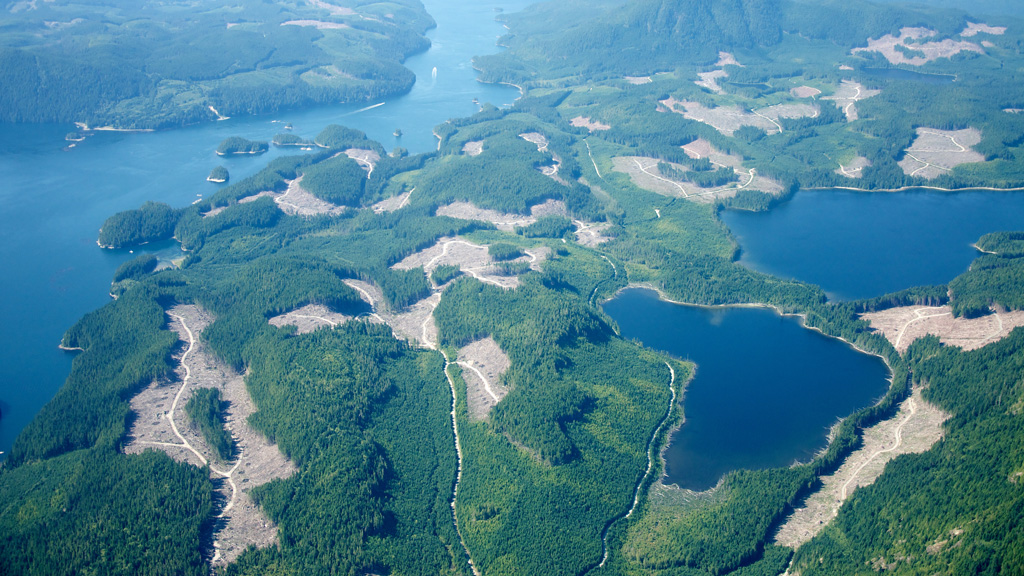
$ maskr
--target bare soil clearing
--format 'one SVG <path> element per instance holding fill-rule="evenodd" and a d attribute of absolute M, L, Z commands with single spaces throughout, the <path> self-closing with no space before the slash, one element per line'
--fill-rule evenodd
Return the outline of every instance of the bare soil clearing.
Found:
<path fill-rule="evenodd" d="M 216 500 L 224 505 L 214 521 L 214 548 L 209 553 L 212 565 L 219 566 L 229 564 L 249 546 L 264 547 L 275 544 L 278 529 L 255 504 L 249 494 L 252 488 L 276 479 L 289 477 L 296 470 L 275 445 L 247 425 L 248 417 L 257 410 L 246 389 L 242 376 L 216 358 L 195 335 L 212 322 L 212 316 L 195 305 L 178 305 L 168 311 L 172 321 L 170 326 L 187 345 L 186 350 L 178 354 L 179 364 L 175 383 L 153 383 L 130 401 L 137 416 L 129 431 L 125 453 L 139 453 L 147 449 L 160 449 L 176 460 L 199 466 L 209 463 L 215 486 Z M 220 463 L 185 413 L 184 407 L 196 387 L 218 388 L 228 407 L 225 412 L 225 426 L 235 440 L 237 448 L 235 463 Z"/>
<path fill-rule="evenodd" d="M 323 214 L 336 215 L 346 212 L 346 207 L 337 206 L 315 197 L 301 186 L 302 175 L 294 180 L 288 182 L 288 189 L 282 194 L 270 193 L 283 212 L 290 215 L 310 216 Z"/>
<path fill-rule="evenodd" d="M 728 78 L 728 74 L 723 68 L 728 65 L 742 66 L 731 53 L 725 52 L 719 52 L 719 60 L 715 65 L 719 69 L 710 71 L 698 73 L 699 80 L 693 82 L 698 86 L 715 93 L 722 93 L 723 91 L 717 80 Z"/>
<path fill-rule="evenodd" d="M 407 270 L 422 266 L 428 277 L 435 268 L 441 265 L 458 265 L 463 272 L 483 282 L 507 289 L 513 289 L 519 285 L 519 276 L 508 276 L 504 274 L 489 255 L 487 246 L 473 243 L 462 238 L 441 238 L 435 245 L 409 256 L 392 266 L 393 269 Z M 530 270 L 540 270 L 540 264 L 550 255 L 550 250 L 546 247 L 524 250 L 525 255 L 511 262 L 530 262 Z"/>
<path fill-rule="evenodd" d="M 1007 29 L 1006 27 L 995 27 L 980 23 L 968 22 L 966 28 L 960 35 L 963 37 L 973 37 L 980 33 L 995 35 L 1003 35 Z"/>
<path fill-rule="evenodd" d="M 778 120 L 785 118 L 793 119 L 807 117 L 816 117 L 820 112 L 817 106 L 804 103 L 780 104 L 746 112 L 738 106 L 709 108 L 697 102 L 676 100 L 671 97 L 659 103 L 670 111 L 682 114 L 687 118 L 707 124 L 727 136 L 731 136 L 743 126 L 752 126 L 763 130 L 769 134 L 776 134 L 784 131 Z"/>
<path fill-rule="evenodd" d="M 840 163 L 836 173 L 848 178 L 863 178 L 863 169 L 871 166 L 873 164 L 865 157 L 861 156 L 857 156 L 846 164 Z"/>
<path fill-rule="evenodd" d="M 715 93 L 722 93 L 723 90 L 717 81 L 728 77 L 728 73 L 725 71 L 720 69 L 707 72 L 698 73 L 699 80 L 693 82 L 694 84 Z"/>
<path fill-rule="evenodd" d="M 634 184 L 640 187 L 665 196 L 680 197 L 699 202 L 712 202 L 716 199 L 735 196 L 738 190 L 745 189 L 758 190 L 768 194 L 780 194 L 783 190 L 782 185 L 774 180 L 757 175 L 754 169 L 744 169 L 741 157 L 722 153 L 705 140 L 700 139 L 682 147 L 691 158 L 708 158 L 714 166 L 732 168 L 739 177 L 739 181 L 722 186 L 710 188 L 702 188 L 691 182 L 667 178 L 660 174 L 658 167 L 659 160 L 645 157 L 613 157 L 613 165 L 616 171 L 629 174 Z M 672 164 L 680 172 L 687 172 L 687 167 Z"/>
<path fill-rule="evenodd" d="M 546 136 L 538 132 L 530 132 L 519 134 L 519 137 L 527 141 L 536 145 L 539 152 L 543 152 L 547 150 L 548 145 L 548 141 Z"/>
<path fill-rule="evenodd" d="M 484 141 L 480 140 L 481 141 L 469 141 L 465 143 L 462 149 L 462 152 L 470 156 L 476 156 L 482 153 Z"/>
<path fill-rule="evenodd" d="M 504 213 L 493 210 L 479 208 L 468 202 L 455 202 L 441 207 L 436 211 L 436 215 L 447 216 L 467 220 L 475 220 L 489 222 L 496 226 L 499 230 L 511 232 L 518 226 L 527 226 L 534 223 L 540 217 L 551 215 L 567 215 L 567 209 L 563 201 L 548 200 L 543 203 L 531 206 L 531 215 L 527 216 L 519 214 Z"/>
<path fill-rule="evenodd" d="M 637 77 L 629 76 L 625 76 L 624 78 L 629 84 L 634 85 L 640 85 L 647 84 L 652 82 L 650 76 Z"/>
<path fill-rule="evenodd" d="M 923 127 L 917 129 L 917 137 L 911 147 L 905 150 L 903 159 L 899 163 L 905 174 L 926 179 L 932 179 L 949 172 L 955 167 L 962 164 L 985 162 L 984 156 L 970 148 L 981 141 L 981 132 L 975 128 L 953 131 L 947 131 Z"/>
<path fill-rule="evenodd" d="M 806 499 L 803 507 L 796 509 L 775 534 L 774 543 L 795 549 L 812 538 L 836 516 L 841 505 L 858 487 L 870 485 L 882 474 L 887 463 L 901 454 L 922 453 L 930 449 L 943 435 L 942 423 L 950 416 L 922 399 L 921 389 L 916 389 L 910 398 L 901 403 L 896 416 L 863 430 L 863 446 L 851 454 L 834 474 L 821 477 L 822 487 Z"/>
<path fill-rule="evenodd" d="M 509 390 L 501 381 L 502 376 L 510 366 L 510 360 L 494 339 L 487 337 L 460 348 L 457 355 L 457 363 L 462 369 L 462 376 L 467 386 L 467 400 L 471 420 L 484 420 L 492 408 L 506 396 Z"/>
<path fill-rule="evenodd" d="M 326 10 L 332 15 L 341 16 L 347 16 L 356 15 L 356 12 L 351 8 L 339 6 L 326 2 L 323 0 L 308 0 L 312 6 Z"/>
<path fill-rule="evenodd" d="M 816 88 L 808 86 L 799 86 L 801 87 L 796 87 L 791 90 L 792 95 L 797 98 L 813 98 L 821 94 L 821 91 Z"/>
<path fill-rule="evenodd" d="M 591 132 L 608 130 L 612 129 L 610 125 L 602 123 L 598 121 L 592 121 L 590 117 L 578 116 L 570 120 L 570 124 L 575 127 L 586 127 Z"/>
<path fill-rule="evenodd" d="M 908 306 L 863 314 L 861 318 L 870 322 L 872 329 L 880 331 L 899 352 L 903 353 L 917 339 L 929 334 L 938 336 L 941 342 L 947 345 L 957 346 L 967 351 L 973 350 L 998 341 L 1006 337 L 1015 327 L 1024 326 L 1024 311 L 994 312 L 989 315 L 971 319 L 953 317 L 951 308 L 947 306 L 934 307 Z"/>
<path fill-rule="evenodd" d="M 228 208 L 225 206 L 220 206 L 214 208 L 203 214 L 203 218 L 211 218 L 219 214 Z"/>
<path fill-rule="evenodd" d="M 856 82 L 848 80 L 843 80 L 840 85 L 831 96 L 824 97 L 821 99 L 834 101 L 837 106 L 842 109 L 849 122 L 855 121 L 859 118 L 855 102 L 876 96 L 882 92 L 878 90 L 870 90 Z"/>
<path fill-rule="evenodd" d="M 345 155 L 359 163 L 367 172 L 367 178 L 370 178 L 376 164 L 380 160 L 380 156 L 376 151 L 364 149 L 351 148 L 344 151 Z"/>
<path fill-rule="evenodd" d="M 586 247 L 594 248 L 605 242 L 609 241 L 613 238 L 602 234 L 613 226 L 611 223 L 591 223 L 583 221 L 575 220 L 574 223 L 576 227 L 574 234 L 577 243 Z"/>
<path fill-rule="evenodd" d="M 385 199 L 371 206 L 372 212 L 379 214 L 387 212 L 393 212 L 399 210 L 407 205 L 412 194 L 415 190 L 415 188 L 402 194 Z"/>
<path fill-rule="evenodd" d="M 324 326 L 335 327 L 353 318 L 333 311 L 323 305 L 317 304 L 309 304 L 283 314 L 270 318 L 269 323 L 274 326 L 281 327 L 288 325 L 295 326 L 298 334 L 306 334 Z"/>
<path fill-rule="evenodd" d="M 288 26 L 313 27 L 317 29 L 346 29 L 351 27 L 349 25 L 342 23 L 313 20 L 290 20 L 281 23 L 281 26 Z"/>
<path fill-rule="evenodd" d="M 919 27 L 906 27 L 901 29 L 899 38 L 890 34 L 877 39 L 871 39 L 867 41 L 868 46 L 853 49 L 850 53 L 855 54 L 862 52 L 880 52 L 891 64 L 905 64 L 917 66 L 942 58 L 949 58 L 961 52 L 967 51 L 982 54 L 986 53 L 981 46 L 970 42 L 947 39 L 937 42 L 919 42 L 936 35 L 937 31 Z M 910 57 L 904 50 L 909 51 Z"/>

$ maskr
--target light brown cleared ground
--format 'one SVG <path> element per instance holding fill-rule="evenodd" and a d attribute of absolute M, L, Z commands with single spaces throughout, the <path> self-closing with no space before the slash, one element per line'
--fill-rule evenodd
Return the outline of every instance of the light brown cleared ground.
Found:
<path fill-rule="evenodd" d="M 856 102 L 878 95 L 881 91 L 867 89 L 859 83 L 848 80 L 843 80 L 840 85 L 831 96 L 824 97 L 821 99 L 834 101 L 837 106 L 842 109 L 849 122 L 855 121 L 859 118 L 856 106 Z"/>
<path fill-rule="evenodd" d="M 446 285 L 434 286 L 430 296 L 401 310 L 391 310 L 386 304 L 381 291 L 377 286 L 361 280 L 347 279 L 345 283 L 357 291 L 363 300 L 369 304 L 374 312 L 362 318 L 366 321 L 384 323 L 391 327 L 396 337 L 408 340 L 428 348 L 435 348 L 438 340 L 438 333 L 432 314 L 440 301 L 441 294 Z M 517 288 L 520 282 L 518 276 L 506 276 L 494 264 L 485 247 L 457 237 L 440 239 L 435 245 L 409 256 L 391 268 L 407 271 L 422 266 L 427 277 L 438 265 L 458 265 L 463 273 L 473 277 L 482 282 L 508 289 Z M 530 270 L 540 270 L 541 263 L 551 255 L 548 247 L 525 249 L 525 255 L 515 261 L 530 261 Z"/>
<path fill-rule="evenodd" d="M 822 93 L 816 88 L 808 86 L 799 86 L 801 87 L 796 87 L 791 90 L 792 95 L 797 98 L 813 98 Z"/>
<path fill-rule="evenodd" d="M 298 334 L 308 333 L 325 326 L 334 327 L 343 323 L 353 317 L 335 312 L 323 305 L 317 304 L 309 304 L 286 313 L 270 318 L 269 323 L 274 326 L 281 327 L 288 325 L 295 326 Z"/>
<path fill-rule="evenodd" d="M 734 55 L 728 52 L 720 51 L 719 54 L 719 59 L 715 66 L 723 67 L 727 65 L 733 65 L 743 67 L 734 56 Z"/>
<path fill-rule="evenodd" d="M 530 132 L 519 134 L 519 137 L 527 141 L 536 145 L 539 152 L 543 152 L 547 150 L 548 144 L 548 139 L 544 134 L 537 132 Z"/>
<path fill-rule="evenodd" d="M 383 200 L 373 205 L 371 208 L 374 212 L 378 214 L 386 212 L 393 212 L 399 210 L 407 205 L 412 194 L 416 190 L 414 188 L 402 194 L 400 194 Z"/>
<path fill-rule="evenodd" d="M 904 151 L 904 159 L 898 162 L 905 174 L 928 179 L 933 179 L 949 172 L 955 167 L 962 164 L 985 162 L 984 156 L 970 148 L 981 141 L 981 132 L 975 128 L 953 131 L 947 131 L 923 127 L 917 129 L 917 137 L 911 147 Z"/>
<path fill-rule="evenodd" d="M 872 328 L 882 333 L 899 352 L 903 353 L 913 341 L 928 334 L 937 335 L 942 343 L 960 347 L 965 350 L 973 350 L 1005 338 L 1013 329 L 1024 325 L 1024 311 L 997 312 L 977 318 L 970 319 L 953 317 L 951 308 L 947 306 L 934 307 L 918 306 L 907 306 L 863 314 L 861 318 L 870 322 Z"/>
<path fill-rule="evenodd" d="M 694 81 L 694 84 L 715 93 L 722 93 L 723 91 L 717 80 L 728 78 L 728 73 L 725 71 L 720 69 L 706 72 L 698 73 L 699 80 Z"/>
<path fill-rule="evenodd" d="M 371 178 L 376 163 L 380 161 L 380 156 L 377 152 L 372 150 L 351 148 L 344 151 L 345 155 L 359 163 L 367 172 L 367 178 Z"/>
<path fill-rule="evenodd" d="M 980 33 L 995 35 L 1003 35 L 1007 29 L 1006 27 L 995 27 L 980 23 L 968 22 L 966 28 L 960 35 L 963 37 L 972 37 Z"/>
<path fill-rule="evenodd" d="M 717 167 L 732 168 L 739 177 L 739 181 L 715 188 L 702 188 L 691 182 L 667 178 L 661 174 L 658 168 L 659 161 L 653 158 L 629 156 L 613 158 L 613 167 L 617 171 L 629 174 L 633 183 L 640 187 L 665 196 L 679 197 L 698 202 L 712 202 L 718 198 L 732 197 L 741 189 L 757 190 L 770 194 L 780 194 L 783 189 L 780 183 L 765 177 L 758 176 L 755 170 L 743 168 L 741 159 L 737 156 L 727 155 L 715 149 L 706 141 L 701 139 L 682 147 L 691 158 L 707 158 Z M 678 170 L 684 173 L 688 170 L 685 166 L 672 164 Z"/>
<path fill-rule="evenodd" d="M 470 156 L 476 156 L 482 153 L 484 141 L 480 140 L 481 141 L 469 141 L 465 143 L 462 149 L 462 152 Z"/>
<path fill-rule="evenodd" d="M 650 76 L 637 77 L 629 76 L 625 76 L 624 78 L 629 84 L 634 85 L 641 85 L 646 84 L 652 82 Z"/>
<path fill-rule="evenodd" d="M 707 124 L 727 136 L 731 136 L 743 126 L 752 126 L 763 130 L 769 134 L 781 133 L 783 129 L 778 120 L 786 118 L 816 117 L 820 112 L 816 105 L 803 103 L 781 104 L 746 112 L 737 106 L 708 108 L 697 102 L 675 100 L 671 97 L 659 103 L 669 110 L 682 114 L 687 118 Z"/>
<path fill-rule="evenodd" d="M 526 226 L 536 221 L 534 217 L 517 214 L 503 213 L 492 210 L 479 208 L 468 202 L 455 202 L 438 208 L 436 214 L 440 216 L 447 216 L 460 219 L 484 221 L 494 224 L 499 230 L 512 231 L 517 226 Z"/>
<path fill-rule="evenodd" d="M 527 216 L 519 214 L 502 213 L 497 211 L 479 208 L 468 202 L 456 202 L 437 208 L 436 215 L 447 216 L 460 219 L 490 222 L 500 230 L 512 232 L 516 226 L 527 226 L 534 223 L 540 217 L 551 215 L 567 215 L 567 209 L 564 202 L 550 199 L 544 202 L 531 207 L 531 215 Z"/>
<path fill-rule="evenodd" d="M 463 273 L 474 277 L 482 282 L 491 284 L 507 289 L 518 287 L 519 281 L 518 276 L 505 276 L 490 256 L 486 245 L 479 245 L 459 237 L 453 238 L 442 238 L 434 245 L 409 256 L 392 266 L 393 270 L 409 270 L 422 266 L 428 276 L 440 265 L 458 265 Z M 540 270 L 540 264 L 551 255 L 548 247 L 539 247 L 524 250 L 525 255 L 512 261 L 530 262 L 530 270 Z"/>
<path fill-rule="evenodd" d="M 812 538 L 834 518 L 843 502 L 859 487 L 872 484 L 882 473 L 887 463 L 899 455 L 911 453 L 921 453 L 930 449 L 943 435 L 942 423 L 950 416 L 922 399 L 921 389 L 916 389 L 910 398 L 901 403 L 897 415 L 862 431 L 863 446 L 849 456 L 834 474 L 820 477 L 822 487 L 806 498 L 801 508 L 796 509 L 774 535 L 774 543 L 795 549 Z"/>
<path fill-rule="evenodd" d="M 281 23 L 281 26 L 288 26 L 313 27 L 317 29 L 346 29 L 351 27 L 346 24 L 342 23 L 313 20 L 290 20 Z"/>
<path fill-rule="evenodd" d="M 472 420 L 481 420 L 486 418 L 491 409 L 507 395 L 508 389 L 501 381 L 501 377 L 510 366 L 510 360 L 493 338 L 487 337 L 460 348 L 457 355 L 457 363 L 462 369 L 462 376 L 467 386 L 467 399 L 470 416 Z"/>
<path fill-rule="evenodd" d="M 277 529 L 253 501 L 249 493 L 255 487 L 275 479 L 288 478 L 296 469 L 272 443 L 248 425 L 248 417 L 257 410 L 246 389 L 242 376 L 216 358 L 196 336 L 213 320 L 202 308 L 191 305 L 178 305 L 168 311 L 171 319 L 170 326 L 187 344 L 191 337 L 192 345 L 181 363 L 182 353 L 175 355 L 179 361 L 175 381 L 168 383 L 154 383 L 132 398 L 130 403 L 136 418 L 129 430 L 125 453 L 139 453 L 148 449 L 162 450 L 176 460 L 199 466 L 204 464 L 199 455 L 209 462 L 219 510 L 214 522 L 214 549 L 208 552 L 212 565 L 221 566 L 231 562 L 248 546 L 265 547 L 276 543 Z M 183 410 L 195 389 L 200 387 L 218 388 L 226 404 L 225 426 L 237 443 L 236 459 L 230 463 L 219 462 Z M 176 436 L 174 423 L 181 436 Z"/>
<path fill-rule="evenodd" d="M 349 16 L 357 14 L 353 9 L 346 7 L 339 6 L 326 2 L 323 0 L 308 0 L 311 5 L 315 7 L 327 10 L 330 14 L 340 16 Z"/>
<path fill-rule="evenodd" d="M 610 236 L 605 236 L 603 233 L 613 226 L 611 223 L 593 223 L 577 220 L 573 220 L 576 227 L 574 234 L 576 241 L 580 245 L 593 248 L 612 239 Z"/>
<path fill-rule="evenodd" d="M 256 194 L 239 199 L 238 201 L 240 204 L 252 202 L 264 197 L 275 198 L 280 195 L 270 191 L 264 191 Z"/>
<path fill-rule="evenodd" d="M 612 126 L 596 121 L 592 121 L 590 117 L 578 116 L 569 121 L 571 125 L 577 127 L 586 127 L 590 132 L 599 131 L 610 130 Z"/>
<path fill-rule="evenodd" d="M 203 214 L 203 218 L 211 218 L 217 215 L 227 209 L 227 206 L 220 206 L 214 208 Z"/>
<path fill-rule="evenodd" d="M 863 169 L 871 166 L 873 164 L 866 157 L 858 156 L 844 164 L 840 163 L 836 173 L 848 178 L 863 178 Z"/>
<path fill-rule="evenodd" d="M 942 58 L 949 58 L 961 52 L 967 51 L 982 54 L 986 53 L 981 46 L 970 42 L 947 39 L 937 42 L 918 42 L 923 39 L 935 36 L 938 32 L 925 28 L 906 27 L 901 29 L 899 38 L 890 34 L 877 39 L 871 39 L 867 41 L 868 46 L 853 49 L 850 53 L 855 54 L 862 52 L 880 52 L 891 64 L 906 64 L 916 66 L 920 66 L 928 62 Z M 896 46 L 903 46 L 911 50 L 915 53 L 923 53 L 923 56 L 909 56 Z"/>
<path fill-rule="evenodd" d="M 288 188 L 283 194 L 270 193 L 283 212 L 291 215 L 310 216 L 324 214 L 337 215 L 346 211 L 345 207 L 337 206 L 315 197 L 301 186 L 302 175 L 294 180 L 288 181 Z"/>

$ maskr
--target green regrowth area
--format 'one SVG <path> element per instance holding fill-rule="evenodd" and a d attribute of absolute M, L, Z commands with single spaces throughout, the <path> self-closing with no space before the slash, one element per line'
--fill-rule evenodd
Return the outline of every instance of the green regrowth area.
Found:
<path fill-rule="evenodd" d="M 462 274 L 461 267 L 457 265 L 439 265 L 431 273 L 430 279 L 435 285 L 440 286 L 456 278 Z"/>
<path fill-rule="evenodd" d="M 230 460 L 234 457 L 235 447 L 234 439 L 225 426 L 224 402 L 221 397 L 220 390 L 215 388 L 197 388 L 192 394 L 185 406 L 185 411 L 193 425 L 197 427 L 205 441 L 216 454 L 220 460 L 225 462 Z"/>

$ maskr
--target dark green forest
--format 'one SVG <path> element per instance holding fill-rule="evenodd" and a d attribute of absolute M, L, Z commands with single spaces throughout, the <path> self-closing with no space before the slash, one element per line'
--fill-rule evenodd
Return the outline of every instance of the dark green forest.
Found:
<path fill-rule="evenodd" d="M 115 1 L 94 5 L 54 2 L 37 3 L 22 11 L 15 2 L 0 24 L 0 122 L 80 122 L 89 127 L 110 126 L 127 129 L 166 128 L 243 114 L 265 113 L 297 106 L 369 100 L 407 91 L 416 79 L 400 62 L 430 45 L 423 34 L 435 24 L 418 1 L 400 0 L 384 4 L 360 3 L 348 15 L 299 1 L 233 3 L 220 1 L 204 3 L 201 9 L 183 10 L 176 3 Z M 334 23 L 335 28 L 323 29 L 301 24 L 305 21 Z"/>
<path fill-rule="evenodd" d="M 1020 77 L 1023 27 L 987 37 L 993 47 L 926 63 L 919 72 L 957 75 L 948 84 L 871 75 L 868 68 L 895 68 L 877 54 L 851 55 L 850 49 L 906 26 L 930 26 L 937 41 L 956 39 L 972 17 L 955 10 L 836 0 L 603 0 L 544 3 L 500 18 L 509 26 L 504 52 L 475 60 L 483 80 L 518 83 L 525 95 L 508 108 L 490 106 L 437 127 L 438 151 L 413 155 L 386 148 L 352 127 L 330 125 L 312 140 L 281 133 L 273 142 L 294 152 L 186 207 L 153 202 L 110 216 L 97 236 L 103 247 L 128 248 L 173 237 L 185 251 L 173 266 L 148 254 L 124 262 L 112 277 L 115 299 L 74 323 L 61 342 L 75 353 L 68 381 L 18 437 L 0 473 L 0 574 L 210 574 L 222 479 L 155 449 L 128 456 L 132 398 L 149 385 L 171 387 L 183 347 L 165 312 L 177 304 L 199 305 L 214 319 L 196 338 L 243 377 L 256 411 L 245 423 L 270 440 L 294 466 L 294 474 L 257 486 L 241 485 L 276 532 L 275 544 L 248 549 L 218 573 L 237 575 L 362 574 L 750 576 L 764 574 L 1012 574 L 1023 573 L 1024 329 L 969 353 L 927 336 L 901 354 L 859 315 L 899 306 L 949 304 L 958 318 L 1024 309 L 1024 231 L 986 234 L 971 268 L 944 285 L 914 287 L 860 301 L 834 301 L 818 286 L 756 272 L 739 263 L 739 245 L 719 216 L 724 209 L 770 210 L 802 188 L 1015 187 L 1024 183 L 1020 154 L 1024 116 L 1002 110 L 1024 106 Z M 0 24 L 0 73 L 36 90 L 30 97 L 0 82 L 0 109 L 13 121 L 68 121 L 156 127 L 320 102 L 371 98 L 407 89 L 412 79 L 399 62 L 424 47 L 431 20 L 417 2 L 353 3 L 359 17 L 288 1 L 246 7 L 247 21 L 216 2 L 187 18 L 166 5 L 84 7 L 45 2 Z M 622 338 L 600 304 L 628 285 L 652 286 L 673 300 L 698 305 L 765 305 L 886 361 L 893 377 L 884 397 L 836 423 L 827 449 L 790 468 L 730 471 L 714 489 L 700 495 L 661 485 L 661 451 L 686 417 L 686 385 L 699 367 Z M 927 452 L 897 457 L 874 484 L 857 489 L 819 535 L 795 551 L 772 543 L 775 530 L 863 441 L 863 429 L 893 416 L 914 387 L 949 415 L 942 439 Z M 980 130 L 982 163 L 963 164 L 927 182 L 898 166 L 919 127 Z M 778 134 L 747 126 L 729 136 L 704 123 L 658 108 L 667 97 L 751 111 L 800 101 L 818 106 L 815 117 L 780 119 Z M 707 189 L 746 183 L 748 170 L 779 183 L 771 194 L 751 187 L 707 198 L 648 190 L 617 167 L 628 156 L 649 158 L 657 176 Z M 216 388 L 197 388 L 185 406 L 190 421 L 225 462 L 239 453 L 223 422 L 228 407 Z M 509 361 L 497 382 L 506 394 L 482 412 L 469 397 L 483 394 L 458 349 L 491 337 Z M 311 194 L 347 210 L 307 216 L 288 215 L 260 192 L 283 192 L 297 178 Z M 486 249 L 488 267 L 427 258 L 411 266 L 394 265 L 453 236 Z M 556 211 L 518 227 L 446 216 L 441 208 L 458 201 L 522 218 L 550 200 Z M 270 320 L 312 303 L 349 318 L 305 332 Z M 829 99 L 847 79 L 882 93 L 859 101 L 853 122 Z M 719 93 L 694 85 L 698 73 L 715 70 L 720 50 L 735 53 Z M 742 170 L 682 150 L 699 138 L 737 161 Z M 859 155 L 871 162 L 857 181 L 836 173 L 838 165 Z M 353 148 L 380 154 L 371 176 L 343 152 Z M 404 208 L 377 213 L 367 207 L 416 188 Z M 329 30 L 279 24 L 309 17 L 349 26 Z M 38 18 L 69 20 L 82 12 L 83 22 L 45 30 Z M 351 282 L 367 282 L 382 296 L 371 305 Z M 813 100 L 798 100 L 790 91 L 801 85 L 821 91 Z M 593 131 L 570 122 L 581 115 L 610 127 Z M 250 152 L 252 142 L 228 139 L 225 150 Z M 546 149 L 522 138 L 531 131 L 545 136 Z M 483 141 L 483 153 L 470 157 L 462 146 Z M 49 103 L 29 115 L 27 101 Z M 540 171 L 558 162 L 557 179 Z M 437 342 L 423 338 L 431 321 Z"/>

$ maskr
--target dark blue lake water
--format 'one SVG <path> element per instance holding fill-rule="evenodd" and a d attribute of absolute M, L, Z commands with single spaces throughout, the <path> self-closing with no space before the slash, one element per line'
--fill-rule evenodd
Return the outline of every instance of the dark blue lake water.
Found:
<path fill-rule="evenodd" d="M 103 251 L 95 243 L 98 230 L 107 216 L 154 199 L 179 207 L 215 192 L 218 186 L 204 181 L 212 168 L 222 164 L 229 169 L 233 182 L 256 172 L 274 157 L 287 153 L 277 149 L 258 157 L 219 158 L 213 153 L 220 141 L 232 135 L 267 141 L 283 130 L 284 123 L 292 123 L 296 134 L 313 138 L 326 124 L 337 123 L 360 129 L 389 148 L 400 145 L 418 153 L 437 147 L 431 128 L 451 118 L 469 116 L 479 109 L 472 99 L 501 106 L 510 104 L 519 96 L 515 88 L 477 83 L 471 60 L 474 55 L 496 52 L 495 40 L 506 30 L 494 20 L 498 6 L 512 13 L 533 2 L 526 0 L 485 1 L 427 0 L 424 4 L 438 25 L 430 34 L 432 49 L 408 59 L 405 65 L 417 74 L 417 83 L 409 94 L 384 100 L 384 105 L 368 110 L 362 109 L 377 102 L 290 111 L 262 117 L 247 117 L 157 133 L 98 133 L 65 153 L 64 135 L 75 128 L 69 125 L 0 125 L 0 269 L 4 270 L 0 290 L 0 370 L 0 451 L 8 451 L 16 435 L 54 394 L 68 375 L 72 356 L 56 349 L 65 330 L 84 314 L 105 304 L 112 274 L 119 264 L 132 257 L 127 251 Z M 179 255 L 173 245 L 145 248 Z M 397 127 L 404 131 L 400 140 L 391 135 Z"/>
<path fill-rule="evenodd" d="M 966 270 L 979 253 L 972 245 L 985 233 L 1006 230 L 1024 230 L 1024 192 L 970 192 L 944 193 L 920 190 L 895 193 L 864 193 L 836 190 L 799 192 L 790 200 L 767 212 L 725 211 L 721 217 L 738 241 L 742 250 L 740 263 L 759 271 L 820 285 L 833 298 L 847 300 L 873 297 L 915 286 L 945 284 Z"/>
<path fill-rule="evenodd" d="M 949 84 L 955 81 L 956 76 L 945 74 L 935 74 L 918 72 L 899 68 L 872 68 L 868 67 L 861 70 L 868 75 L 889 80 L 906 80 L 935 85 Z"/>
<path fill-rule="evenodd" d="M 847 344 L 802 327 L 797 317 L 783 317 L 765 308 L 706 308 L 674 304 L 659 299 L 655 291 L 631 288 L 602 306 L 618 324 L 624 337 L 637 339 L 647 346 L 697 363 L 696 375 L 684 394 L 685 423 L 672 437 L 666 453 L 666 482 L 697 491 L 712 488 L 725 473 L 738 469 L 758 469 L 791 465 L 795 460 L 806 461 L 827 444 L 828 428 L 838 419 L 875 402 L 887 391 L 889 372 L 882 359 L 860 353 Z"/>

